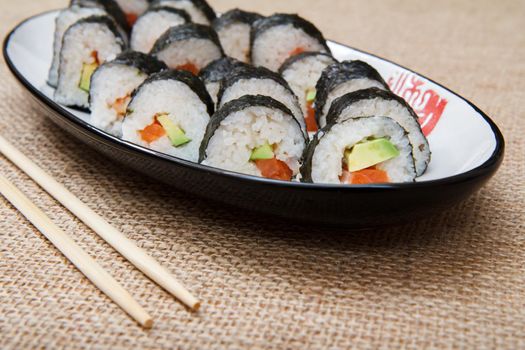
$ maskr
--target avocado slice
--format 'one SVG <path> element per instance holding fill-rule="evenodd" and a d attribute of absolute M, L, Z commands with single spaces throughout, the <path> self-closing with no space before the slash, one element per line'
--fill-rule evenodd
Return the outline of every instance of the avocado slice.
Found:
<path fill-rule="evenodd" d="M 316 89 L 309 89 L 307 92 L 306 96 L 306 100 L 307 102 L 311 102 L 315 101 L 316 97 Z"/>
<path fill-rule="evenodd" d="M 254 149 L 251 154 L 250 159 L 251 161 L 262 160 L 273 159 L 274 155 L 272 146 L 268 144 L 268 142 L 265 143 L 265 144 L 261 146 Z"/>
<path fill-rule="evenodd" d="M 348 169 L 348 171 L 353 172 L 368 168 L 375 165 L 399 156 L 400 152 L 387 138 L 380 138 L 356 144 L 351 150 L 346 150 L 344 155 Z"/>
<path fill-rule="evenodd" d="M 191 141 L 191 139 L 187 137 L 184 131 L 180 127 L 173 123 L 167 114 L 163 114 L 158 116 L 157 115 L 157 120 L 162 126 L 165 130 L 169 139 L 174 147 L 179 147 Z"/>
<path fill-rule="evenodd" d="M 80 89 L 84 91 L 89 93 L 90 87 L 90 83 L 91 77 L 94 72 L 98 67 L 99 66 L 97 63 L 93 63 L 89 64 L 84 63 L 82 69 L 81 74 L 81 78 L 79 86 Z"/>

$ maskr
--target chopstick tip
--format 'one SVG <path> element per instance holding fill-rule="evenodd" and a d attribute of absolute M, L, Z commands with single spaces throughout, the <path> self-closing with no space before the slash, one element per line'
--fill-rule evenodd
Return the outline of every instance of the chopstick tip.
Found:
<path fill-rule="evenodd" d="M 151 318 L 149 318 L 143 322 L 143 327 L 146 329 L 151 329 L 153 326 L 153 319 Z"/>
<path fill-rule="evenodd" d="M 200 309 L 201 305 L 201 302 L 200 301 L 196 301 L 193 305 L 191 309 L 192 309 L 192 311 L 196 312 Z"/>

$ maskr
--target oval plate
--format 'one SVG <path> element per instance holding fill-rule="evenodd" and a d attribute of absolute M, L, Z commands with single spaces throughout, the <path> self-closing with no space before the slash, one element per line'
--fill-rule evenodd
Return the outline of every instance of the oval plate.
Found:
<path fill-rule="evenodd" d="M 106 156 L 136 170 L 183 191 L 246 209 L 300 221 L 339 225 L 351 228 L 366 228 L 389 225 L 432 215 L 463 200 L 480 188 L 497 170 L 503 160 L 504 140 L 501 133 L 488 116 L 471 103 L 444 87 L 408 69 L 370 54 L 333 42 L 328 43 L 338 60 L 359 59 L 367 62 L 376 68 L 389 84 L 393 92 L 405 98 L 418 114 L 432 151 L 432 160 L 426 174 L 415 183 L 353 186 L 307 184 L 276 181 L 239 174 L 205 166 L 179 159 L 123 141 L 89 125 L 87 114 L 61 106 L 52 100 L 53 90 L 45 83 L 51 60 L 54 23 L 58 11 L 52 11 L 29 18 L 13 29 L 4 42 L 3 53 L 10 70 L 36 101 L 47 111 L 46 115 L 62 128 Z"/>

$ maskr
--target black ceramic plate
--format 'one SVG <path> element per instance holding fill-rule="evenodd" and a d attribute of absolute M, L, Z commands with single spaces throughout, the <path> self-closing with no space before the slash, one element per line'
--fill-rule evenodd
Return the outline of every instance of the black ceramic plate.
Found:
<path fill-rule="evenodd" d="M 32 17 L 18 25 L 6 38 L 3 50 L 5 59 L 11 71 L 34 99 L 46 110 L 46 114 L 60 127 L 106 156 L 123 164 L 183 191 L 246 209 L 300 221 L 340 225 L 353 228 L 362 228 L 387 225 L 432 215 L 463 200 L 480 188 L 497 170 L 503 158 L 504 142 L 502 135 L 490 118 L 471 103 L 444 87 L 414 72 L 381 58 L 332 42 L 328 43 L 337 59 L 360 59 L 374 66 L 386 80 L 393 91 L 407 100 L 417 112 L 434 154 L 427 173 L 414 184 L 398 184 L 351 186 L 290 183 L 252 177 L 208 167 L 175 158 L 123 141 L 93 127 L 86 122 L 88 115 L 59 105 L 52 100 L 53 90 L 45 83 L 51 59 L 54 22 L 57 12 L 53 11 Z"/>

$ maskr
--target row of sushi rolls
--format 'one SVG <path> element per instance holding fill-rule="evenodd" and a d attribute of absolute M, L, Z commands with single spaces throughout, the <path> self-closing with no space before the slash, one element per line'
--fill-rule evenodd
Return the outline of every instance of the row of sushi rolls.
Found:
<path fill-rule="evenodd" d="M 371 65 L 359 60 L 339 62 L 333 57 L 325 39 L 315 25 L 297 15 L 277 14 L 265 17 L 258 14 L 235 9 L 218 16 L 205 0 L 75 0 L 57 16 L 54 43 L 54 55 L 47 83 L 56 89 L 54 97 L 59 104 L 90 111 L 90 124 L 126 141 L 179 158 L 230 171 L 277 180 L 348 185 L 413 182 L 426 171 L 431 155 L 428 142 L 413 110 L 403 99 L 392 93 L 382 77 Z"/>

